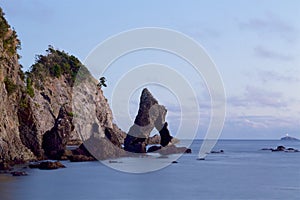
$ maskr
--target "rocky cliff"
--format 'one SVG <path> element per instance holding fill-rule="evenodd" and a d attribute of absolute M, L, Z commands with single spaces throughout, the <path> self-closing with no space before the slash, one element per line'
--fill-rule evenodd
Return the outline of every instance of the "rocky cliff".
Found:
<path fill-rule="evenodd" d="M 17 50 L 20 46 L 20 42 L 17 38 L 16 33 L 10 28 L 1 9 L 0 28 L 0 102 L 0 162 L 17 160 L 24 161 L 35 159 L 43 159 L 47 158 L 58 159 L 63 155 L 66 145 L 71 142 L 80 142 L 82 135 L 78 133 L 78 129 L 74 129 L 74 113 L 72 103 L 72 96 L 74 83 L 80 69 L 91 79 L 94 91 L 88 95 L 90 99 L 95 99 L 95 124 L 105 133 L 100 137 L 105 137 L 115 145 L 120 147 L 123 142 L 125 135 L 113 122 L 112 113 L 100 87 L 96 87 L 97 83 L 77 58 L 62 51 L 57 50 L 50 46 L 45 55 L 40 55 L 36 57 L 36 61 L 27 73 L 23 73 L 18 62 L 18 57 Z M 83 102 L 87 97 L 83 95 L 82 100 Z"/>
<path fill-rule="evenodd" d="M 20 46 L 20 42 L 17 38 L 16 32 L 11 29 L 4 17 L 4 15 L 2 11 L 0 7 L 0 160 L 11 161 L 19 161 L 32 159 L 36 158 L 30 149 L 22 142 L 21 136 L 19 130 L 19 123 L 18 116 L 19 104 L 21 100 L 22 94 L 22 89 L 24 88 L 23 77 L 23 73 L 18 62 L 18 57 L 17 50 Z"/>

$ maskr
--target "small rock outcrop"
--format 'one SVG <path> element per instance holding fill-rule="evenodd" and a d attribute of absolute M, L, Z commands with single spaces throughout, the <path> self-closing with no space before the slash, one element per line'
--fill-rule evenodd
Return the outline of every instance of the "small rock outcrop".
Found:
<path fill-rule="evenodd" d="M 31 164 L 30 163 L 29 168 L 37 168 L 43 170 L 50 170 L 62 168 L 66 168 L 63 164 L 58 161 L 54 162 L 50 161 L 45 161 L 43 162 Z"/>
<path fill-rule="evenodd" d="M 299 152 L 299 150 L 294 148 L 289 147 L 289 148 L 284 147 L 286 146 L 279 145 L 281 146 L 277 146 L 275 149 L 271 148 L 262 148 L 261 150 L 267 151 L 278 152 Z"/>

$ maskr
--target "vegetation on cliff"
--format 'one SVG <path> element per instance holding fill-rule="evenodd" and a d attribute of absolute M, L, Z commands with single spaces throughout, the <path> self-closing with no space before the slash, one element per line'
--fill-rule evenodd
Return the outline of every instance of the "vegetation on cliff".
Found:
<path fill-rule="evenodd" d="M 11 56 L 15 54 L 16 54 L 17 50 L 21 48 L 21 43 L 19 39 L 17 37 L 16 31 L 12 29 L 11 28 L 4 16 L 5 15 L 1 8 L 0 9 L 0 39 L 3 43 L 3 48 L 6 53 L 7 53 Z M 3 58 L 2 55 L 4 54 L 1 54 L 1 59 Z"/>
<path fill-rule="evenodd" d="M 26 73 L 27 77 L 31 80 L 29 82 L 33 81 L 35 85 L 38 89 L 43 89 L 43 83 L 47 77 L 54 78 L 59 78 L 62 76 L 64 76 L 71 87 L 74 83 L 75 79 L 79 70 L 83 66 L 79 60 L 74 56 L 62 51 L 54 49 L 51 45 L 46 51 L 48 53 L 45 55 L 37 55 L 36 58 L 35 64 L 32 65 L 30 71 Z"/>
<path fill-rule="evenodd" d="M 68 159 L 72 154 L 65 149 L 66 145 L 71 141 L 77 141 L 82 142 L 74 128 L 73 118 L 77 115 L 72 106 L 73 90 L 74 86 L 80 83 L 88 83 L 90 93 L 84 88 L 79 89 L 82 94 L 79 98 L 79 102 L 83 102 L 88 94 L 91 100 L 96 99 L 96 116 L 92 116 L 94 125 L 98 127 L 97 132 L 93 132 L 108 140 L 103 151 L 101 151 L 105 158 L 111 155 L 111 149 L 107 148 L 111 142 L 120 148 L 126 135 L 113 123 L 112 112 L 103 93 L 89 72 L 76 57 L 65 52 L 56 49 L 51 46 L 46 50 L 46 54 L 36 56 L 36 61 L 26 73 L 22 71 L 21 66 L 18 62 L 19 57 L 17 51 L 20 47 L 20 42 L 17 37 L 16 32 L 12 29 L 4 18 L 4 14 L 0 7 L 0 111 L 2 114 L 0 116 L 0 171 L 1 165 L 19 163 L 25 161 L 45 159 Z M 104 77 L 100 80 L 101 86 L 106 86 Z M 80 156 L 80 150 L 75 156 Z"/>

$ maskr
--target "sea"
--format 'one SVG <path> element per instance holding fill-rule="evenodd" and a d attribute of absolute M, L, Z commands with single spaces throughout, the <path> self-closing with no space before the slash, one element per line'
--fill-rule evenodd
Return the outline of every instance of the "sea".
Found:
<path fill-rule="evenodd" d="M 230 200 L 239 199 L 300 199 L 300 152 L 274 152 L 260 150 L 264 148 L 275 148 L 280 145 L 300 149 L 300 141 L 260 140 L 219 140 L 214 148 L 215 152 L 223 149 L 224 153 L 208 154 L 205 160 L 197 160 L 202 140 L 195 140 L 190 147 L 193 154 L 185 154 L 178 158 L 176 163 L 167 164 L 164 168 L 144 173 L 128 173 L 117 170 L 97 161 L 72 163 L 68 161 L 61 162 L 68 168 L 53 170 L 25 169 L 29 176 L 15 177 L 8 174 L 0 174 L 0 200 L 81 200 L 118 199 L 122 200 L 183 199 L 226 199 Z M 156 162 L 166 162 L 171 156 L 162 156 L 158 157 L 151 153 L 148 157 L 124 158 L 109 161 L 110 164 L 118 167 L 129 166 L 147 159 Z"/>

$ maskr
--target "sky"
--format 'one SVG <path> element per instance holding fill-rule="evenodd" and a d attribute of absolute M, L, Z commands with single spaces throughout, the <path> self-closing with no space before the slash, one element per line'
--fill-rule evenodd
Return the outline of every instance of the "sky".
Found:
<path fill-rule="evenodd" d="M 44 54 L 49 44 L 76 56 L 83 62 L 93 49 L 107 38 L 127 30 L 145 27 L 157 27 L 166 28 L 178 31 L 192 38 L 202 46 L 215 64 L 222 78 L 226 94 L 226 118 L 221 138 L 226 139 L 277 139 L 287 134 L 300 138 L 300 95 L 299 91 L 300 81 L 300 43 L 299 39 L 300 23 L 300 2 L 296 0 L 278 1 L 261 0 L 241 1 L 237 0 L 187 1 L 166 0 L 140 1 L 136 0 L 120 1 L 100 1 L 92 0 L 88 1 L 54 0 L 50 1 L 34 0 L 1 0 L 0 5 L 3 9 L 10 24 L 17 32 L 22 44 L 22 49 L 19 53 L 22 57 L 20 61 L 26 71 L 34 63 L 36 54 Z M 173 55 L 167 53 L 148 50 L 143 52 L 137 52 L 114 63 L 106 75 L 108 87 L 103 90 L 110 103 L 112 101 L 114 88 L 110 87 L 131 67 L 151 62 L 157 62 L 169 65 L 189 80 L 196 93 L 198 99 L 200 110 L 199 130 L 198 137 L 203 138 L 211 116 L 210 98 L 203 78 L 194 76 L 191 66 Z M 180 107 L 175 95 L 171 92 L 156 85 L 148 85 L 156 98 L 168 108 L 168 120 L 171 131 L 176 131 L 179 123 L 179 114 Z M 131 119 L 135 116 L 140 92 L 142 87 L 132 93 L 129 102 Z M 124 125 L 120 125 L 124 130 L 129 129 Z"/>

